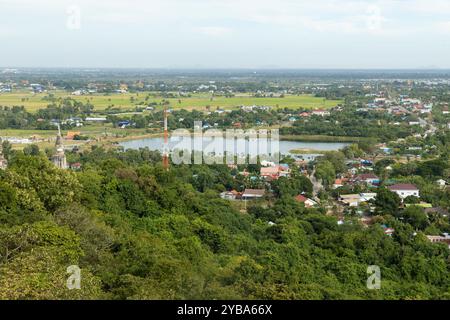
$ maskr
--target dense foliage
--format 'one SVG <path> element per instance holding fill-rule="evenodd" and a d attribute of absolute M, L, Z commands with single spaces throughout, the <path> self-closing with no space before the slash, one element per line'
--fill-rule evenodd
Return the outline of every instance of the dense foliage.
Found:
<path fill-rule="evenodd" d="M 395 228 L 396 232 L 392 237 L 386 235 L 378 223 L 366 228 L 353 219 L 340 226 L 335 219 L 316 209 L 308 209 L 292 198 L 298 192 L 311 193 L 312 185 L 306 177 L 296 177 L 274 184 L 274 197 L 265 206 L 248 204 L 247 213 L 240 212 L 233 202 L 219 199 L 218 192 L 247 182 L 234 179 L 226 166 L 174 166 L 168 173 L 160 166 L 160 155 L 147 150 L 120 152 L 97 149 L 83 154 L 70 154 L 71 159 L 82 162 L 83 170 L 75 172 L 56 169 L 42 153 L 26 155 L 16 151 L 9 152 L 9 169 L 0 172 L 0 298 L 5 299 L 95 299 L 308 299 L 385 299 L 450 298 L 449 250 L 446 245 L 430 243 L 420 230 L 421 217 L 414 208 L 404 213 L 406 220 L 402 222 L 393 216 L 396 212 L 385 212 L 377 218 Z M 66 285 L 66 267 L 78 264 L 82 271 L 81 290 L 67 290 Z M 382 277 L 382 290 L 369 290 L 366 286 L 368 265 L 380 265 Z M 333 155 L 324 161 L 324 173 L 339 164 L 339 156 Z"/>

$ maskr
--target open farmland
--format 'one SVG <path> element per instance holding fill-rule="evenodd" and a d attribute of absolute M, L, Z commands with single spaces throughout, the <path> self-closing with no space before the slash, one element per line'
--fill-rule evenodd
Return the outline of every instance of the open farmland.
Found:
<path fill-rule="evenodd" d="M 194 109 L 205 110 L 208 106 L 212 109 L 218 108 L 232 109 L 242 105 L 261 105 L 277 108 L 308 109 L 321 108 L 331 108 L 342 102 L 341 100 L 327 100 L 309 95 L 287 95 L 284 97 L 254 97 L 249 94 L 241 94 L 229 98 L 221 96 L 215 98 L 209 94 L 193 94 L 189 97 L 165 98 L 155 93 L 148 92 L 117 94 L 96 94 L 76 96 L 63 91 L 55 91 L 51 92 L 57 100 L 69 97 L 75 100 L 85 103 L 90 102 L 97 111 L 104 110 L 110 108 L 117 108 L 125 110 L 133 109 L 137 106 L 146 106 L 153 103 L 157 106 L 161 104 L 164 100 L 169 101 L 171 108 L 192 110 Z M 33 112 L 39 109 L 45 108 L 50 102 L 44 98 L 48 97 L 49 93 L 43 93 L 35 94 L 27 92 L 0 93 L 0 106 L 23 106 L 29 111 Z"/>

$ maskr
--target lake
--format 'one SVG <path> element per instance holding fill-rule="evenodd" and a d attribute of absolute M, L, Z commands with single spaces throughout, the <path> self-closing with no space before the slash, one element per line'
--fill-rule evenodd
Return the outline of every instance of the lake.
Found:
<path fill-rule="evenodd" d="M 278 149 L 280 153 L 285 155 L 290 154 L 290 151 L 296 149 L 309 149 L 317 151 L 333 151 L 338 150 L 350 144 L 349 143 L 339 142 L 314 142 L 292 141 L 282 140 L 278 142 L 278 146 L 274 146 L 269 140 L 260 138 L 248 140 L 242 139 L 228 139 L 220 137 L 213 138 L 203 137 L 203 144 L 200 139 L 194 139 L 189 136 L 184 137 L 172 137 L 169 139 L 168 148 L 171 152 L 175 149 L 186 149 L 199 151 L 203 149 L 205 152 L 209 152 L 216 150 L 231 150 L 234 143 L 234 151 L 243 149 L 245 144 L 245 150 L 252 155 L 258 153 L 259 148 L 269 146 L 269 151 L 271 145 Z M 163 145 L 164 139 L 161 137 L 152 137 L 126 141 L 118 144 L 127 149 L 137 149 L 146 147 L 153 150 L 163 151 Z M 240 147 L 236 146 L 240 143 Z"/>

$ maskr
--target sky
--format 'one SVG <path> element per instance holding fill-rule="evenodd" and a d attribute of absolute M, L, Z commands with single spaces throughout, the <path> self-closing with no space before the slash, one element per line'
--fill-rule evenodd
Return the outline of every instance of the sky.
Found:
<path fill-rule="evenodd" d="M 0 0 L 0 66 L 5 67 L 166 68 L 322 68 L 363 69 L 450 68 L 450 0 L 127 0 Z"/>

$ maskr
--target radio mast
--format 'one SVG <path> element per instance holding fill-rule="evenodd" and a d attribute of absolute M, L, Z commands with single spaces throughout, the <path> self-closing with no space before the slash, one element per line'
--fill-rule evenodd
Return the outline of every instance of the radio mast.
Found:
<path fill-rule="evenodd" d="M 164 138 L 163 157 L 163 166 L 165 170 L 169 170 L 169 157 L 168 138 L 168 131 L 167 112 L 167 106 L 164 106 Z"/>

